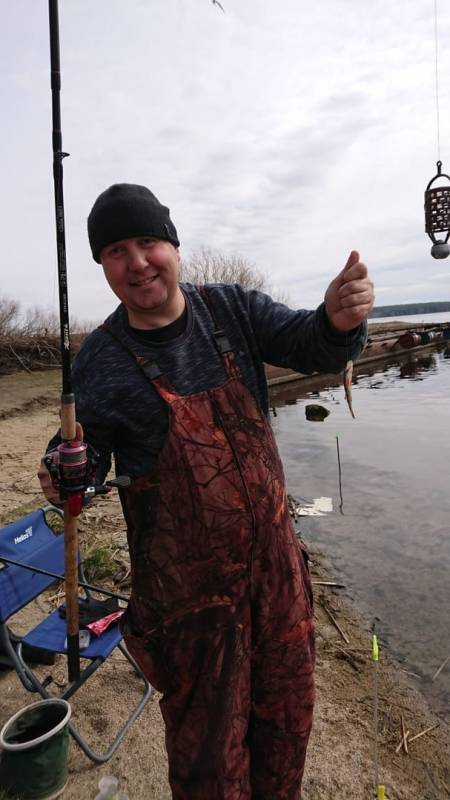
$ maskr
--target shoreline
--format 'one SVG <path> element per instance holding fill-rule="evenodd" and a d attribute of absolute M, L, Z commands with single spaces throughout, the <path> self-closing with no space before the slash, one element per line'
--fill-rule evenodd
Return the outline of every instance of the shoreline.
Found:
<path fill-rule="evenodd" d="M 346 592 L 332 587 L 321 587 L 315 584 L 315 599 L 317 663 L 316 676 L 318 697 L 304 785 L 306 800 L 334 800 L 344 791 L 346 800 L 374 797 L 375 752 L 374 709 L 374 663 L 372 657 L 372 634 L 369 623 Z M 379 782 L 386 786 L 386 797 L 390 800 L 443 800 L 450 795 L 450 726 L 432 711 L 425 697 L 415 685 L 411 677 L 380 642 L 380 658 L 378 668 L 378 734 L 377 738 Z M 312 550 L 312 579 L 334 580 L 332 571 L 324 563 L 324 555 L 318 550 Z M 402 740 L 402 719 L 412 741 L 407 751 L 399 746 Z M 327 764 L 324 777 L 324 760 Z"/>

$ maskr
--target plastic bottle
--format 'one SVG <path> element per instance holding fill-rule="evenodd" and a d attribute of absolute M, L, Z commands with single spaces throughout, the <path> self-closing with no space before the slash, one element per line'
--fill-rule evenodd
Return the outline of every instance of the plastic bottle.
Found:
<path fill-rule="evenodd" d="M 118 779 L 112 776 L 105 776 L 100 779 L 98 786 L 100 792 L 96 795 L 95 800 L 128 800 L 128 796 L 119 790 Z"/>

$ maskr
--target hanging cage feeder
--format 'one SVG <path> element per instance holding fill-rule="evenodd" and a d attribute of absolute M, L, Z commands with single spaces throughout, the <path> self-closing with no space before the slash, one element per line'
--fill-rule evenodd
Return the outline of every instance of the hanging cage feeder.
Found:
<path fill-rule="evenodd" d="M 445 179 L 450 183 L 450 176 L 446 174 L 442 173 L 442 162 L 438 160 L 437 165 L 438 172 L 429 182 L 425 191 L 425 229 L 433 244 L 431 250 L 431 254 L 434 258 L 441 259 L 448 257 L 450 253 L 450 246 L 448 243 L 450 236 L 450 185 L 438 186 L 431 188 L 434 182 L 439 179 Z M 436 233 L 446 238 L 436 238 Z"/>

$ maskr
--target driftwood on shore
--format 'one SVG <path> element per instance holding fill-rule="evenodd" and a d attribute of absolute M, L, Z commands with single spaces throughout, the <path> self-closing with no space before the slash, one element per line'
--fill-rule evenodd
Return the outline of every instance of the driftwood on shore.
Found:
<path fill-rule="evenodd" d="M 0 375 L 7 375 L 23 370 L 29 372 L 60 367 L 61 362 L 60 343 L 59 337 L 52 335 L 26 335 L 14 336 L 0 336 Z M 72 350 L 77 351 L 80 337 L 72 336 Z"/>
<path fill-rule="evenodd" d="M 57 367 L 60 363 L 59 340 L 55 337 L 25 336 L 15 337 L 3 336 L 0 340 L 0 374 L 7 375 L 22 369 L 31 372 L 38 369 Z"/>
<path fill-rule="evenodd" d="M 438 677 L 449 661 L 450 660 L 450 656 L 447 656 L 446 658 L 440 666 L 433 675 L 431 680 L 433 681 Z"/>
<path fill-rule="evenodd" d="M 350 644 L 350 639 L 342 628 L 337 621 L 331 610 L 323 597 L 322 599 L 321 597 L 320 602 L 324 610 L 332 623 L 338 631 L 341 636 L 346 643 L 346 644 Z"/>
<path fill-rule="evenodd" d="M 408 753 L 408 744 L 410 744 L 414 741 L 424 736 L 434 730 L 439 726 L 439 722 L 433 724 L 413 736 L 410 736 L 410 731 L 405 729 L 404 723 L 403 716 L 401 716 L 401 739 L 397 746 L 395 750 L 396 754 L 400 752 L 402 748 L 407 755 Z"/>

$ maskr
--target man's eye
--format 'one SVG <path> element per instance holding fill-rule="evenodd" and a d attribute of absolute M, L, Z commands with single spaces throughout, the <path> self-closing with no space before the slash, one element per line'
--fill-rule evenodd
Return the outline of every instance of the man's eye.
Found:
<path fill-rule="evenodd" d="M 148 237 L 146 237 L 141 240 L 143 246 L 148 247 L 150 247 L 154 245 L 155 243 L 155 239 Z"/>

